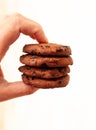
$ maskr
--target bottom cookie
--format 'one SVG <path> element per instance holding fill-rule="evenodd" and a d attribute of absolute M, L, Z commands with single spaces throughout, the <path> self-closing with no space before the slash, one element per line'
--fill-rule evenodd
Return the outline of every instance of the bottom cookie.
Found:
<path fill-rule="evenodd" d="M 49 79 L 51 80 L 45 79 L 33 78 L 29 76 L 27 76 L 23 74 L 22 77 L 23 82 L 26 84 L 31 85 L 38 88 L 45 88 L 43 89 L 50 88 L 55 88 L 64 87 L 68 85 L 70 77 L 68 76 L 70 75 L 67 75 L 63 77 L 55 79 Z"/>

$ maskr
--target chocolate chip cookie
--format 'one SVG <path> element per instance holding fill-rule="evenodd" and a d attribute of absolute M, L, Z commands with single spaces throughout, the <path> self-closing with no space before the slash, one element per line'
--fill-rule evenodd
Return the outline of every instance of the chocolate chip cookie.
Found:
<path fill-rule="evenodd" d="M 20 62 L 25 65 L 19 67 L 19 71 L 23 73 L 22 75 L 22 79 L 25 84 L 31 85 L 38 88 L 55 88 L 64 87 L 68 85 L 70 77 L 69 76 L 70 70 L 69 65 L 71 65 L 73 64 L 73 60 L 71 56 L 72 53 L 71 50 L 70 46 L 66 46 L 54 43 L 41 43 L 37 44 L 28 44 L 23 47 L 23 51 L 25 54 L 21 56 L 20 57 Z"/>
<path fill-rule="evenodd" d="M 25 52 L 33 55 L 48 56 L 67 56 L 71 55 L 71 50 L 70 46 L 66 46 L 58 44 L 50 43 L 46 44 L 42 43 L 38 44 L 26 44 L 23 48 L 23 52 Z"/>
<path fill-rule="evenodd" d="M 70 70 L 69 66 L 64 67 L 52 68 L 45 68 L 47 67 L 39 68 L 41 67 L 38 68 L 25 65 L 26 66 L 23 66 L 19 67 L 19 71 L 28 76 L 40 78 L 41 78 L 45 79 L 43 78 L 47 79 L 58 78 L 64 76 L 68 73 L 70 72 Z"/>
<path fill-rule="evenodd" d="M 39 56 L 28 54 L 24 55 L 23 54 L 20 58 L 21 63 L 25 64 L 29 66 L 40 67 L 64 67 L 70 65 L 74 64 L 73 63 L 73 61 L 71 57 L 72 56 L 60 57 L 50 57 L 46 56 L 48 57 L 45 56 L 41 57 L 43 56 Z"/>
<path fill-rule="evenodd" d="M 63 87 L 67 86 L 67 85 L 69 82 L 69 77 L 70 79 L 69 75 L 64 76 L 60 78 L 52 79 L 48 79 L 34 78 L 31 77 L 23 74 L 22 77 L 22 79 L 25 84 L 32 85 L 34 87 L 47 89 L 45 88 L 56 88 Z"/>

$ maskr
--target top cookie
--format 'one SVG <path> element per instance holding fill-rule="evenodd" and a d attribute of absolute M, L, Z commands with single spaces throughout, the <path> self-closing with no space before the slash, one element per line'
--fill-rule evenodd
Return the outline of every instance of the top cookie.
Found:
<path fill-rule="evenodd" d="M 71 55 L 71 50 L 70 46 L 66 46 L 58 44 L 52 43 L 42 43 L 38 44 L 26 44 L 23 48 L 23 52 L 24 52 L 34 55 L 49 56 L 67 56 Z"/>

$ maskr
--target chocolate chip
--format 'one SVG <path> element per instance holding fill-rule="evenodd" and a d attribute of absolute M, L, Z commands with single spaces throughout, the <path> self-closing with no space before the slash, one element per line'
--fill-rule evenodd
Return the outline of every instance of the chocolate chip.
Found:
<path fill-rule="evenodd" d="M 53 72 L 50 73 L 52 77 L 55 77 L 55 73 L 51 73 Z"/>
<path fill-rule="evenodd" d="M 39 46 L 43 49 L 45 48 L 41 45 Z"/>
<path fill-rule="evenodd" d="M 61 72 L 62 72 L 62 68 L 58 68 L 58 71 Z"/>
<path fill-rule="evenodd" d="M 44 46 L 47 48 L 50 48 L 50 46 L 48 45 Z"/>
<path fill-rule="evenodd" d="M 58 52 L 62 52 L 64 50 L 60 48 L 59 48 L 55 51 Z"/>
<path fill-rule="evenodd" d="M 35 52 L 37 51 L 33 50 L 32 49 L 31 54 L 35 55 L 37 53 Z"/>
<path fill-rule="evenodd" d="M 32 74 L 35 76 L 36 76 L 36 72 L 34 70 Z"/>
<path fill-rule="evenodd" d="M 48 64 L 44 63 L 40 66 L 43 67 L 47 67 L 47 65 Z"/>
<path fill-rule="evenodd" d="M 62 84 L 62 81 L 60 80 L 59 79 L 58 84 Z"/>
<path fill-rule="evenodd" d="M 27 68 L 25 69 L 30 70 L 30 67 L 28 66 L 25 67 Z"/>

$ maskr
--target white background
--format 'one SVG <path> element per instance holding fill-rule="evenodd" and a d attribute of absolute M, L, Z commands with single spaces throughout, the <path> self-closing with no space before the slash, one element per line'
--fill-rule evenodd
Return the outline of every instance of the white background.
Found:
<path fill-rule="evenodd" d="M 61 43 L 59 44 L 69 45 L 72 49 L 72 57 L 74 61 L 73 66 L 70 66 L 71 70 L 70 77 L 70 82 L 66 88 L 43 90 L 38 91 L 32 95 L 23 97 L 9 101 L 5 102 L 5 117 L 4 124 L 5 130 L 65 130 L 96 130 L 96 55 L 96 12 L 96 0 L 26 0 L 14 1 L 7 0 L 7 8 L 8 8 L 6 12 L 11 13 L 16 11 L 36 21 L 41 24 L 50 42 Z M 2 64 L 2 69 L 3 67 L 5 73 L 5 77 L 10 81 L 21 80 L 21 74 L 18 70 L 19 65 L 20 67 L 19 57 L 22 53 L 22 48 L 24 44 L 37 42 L 33 40 L 26 36 L 22 35 L 10 49 L 7 54 Z"/>

